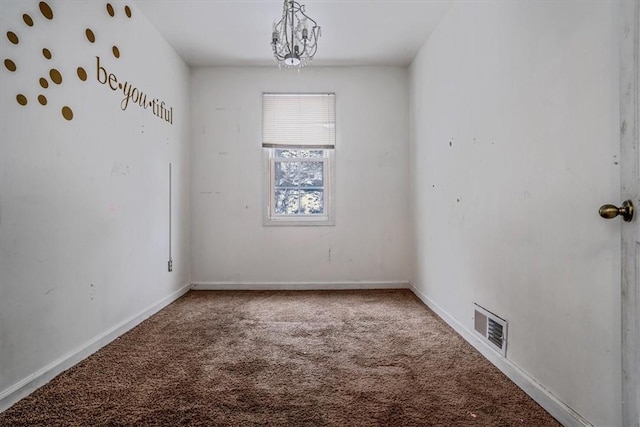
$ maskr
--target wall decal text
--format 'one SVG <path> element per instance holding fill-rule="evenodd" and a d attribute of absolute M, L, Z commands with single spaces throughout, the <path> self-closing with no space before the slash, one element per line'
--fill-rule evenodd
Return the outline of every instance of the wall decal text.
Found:
<path fill-rule="evenodd" d="M 99 56 L 96 56 L 96 79 L 100 84 L 105 85 L 113 91 L 120 91 L 124 96 L 121 102 L 121 110 L 126 110 L 131 103 L 145 109 L 151 108 L 153 114 L 171 124 L 173 124 L 173 107 L 168 107 L 165 102 L 153 97 L 149 97 L 139 89 L 127 81 L 119 81 L 116 75 L 107 71 L 105 67 L 101 65 L 101 60 Z"/>

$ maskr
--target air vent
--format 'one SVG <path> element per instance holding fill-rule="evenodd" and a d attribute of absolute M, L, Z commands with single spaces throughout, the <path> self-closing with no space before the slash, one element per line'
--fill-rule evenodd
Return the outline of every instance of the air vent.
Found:
<path fill-rule="evenodd" d="M 477 304 L 475 304 L 474 319 L 474 329 L 483 339 L 488 345 L 502 355 L 506 356 L 507 321 L 490 312 Z"/>

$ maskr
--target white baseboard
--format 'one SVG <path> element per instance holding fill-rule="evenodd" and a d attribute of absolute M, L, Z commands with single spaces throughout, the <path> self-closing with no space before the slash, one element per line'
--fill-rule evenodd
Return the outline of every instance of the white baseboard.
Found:
<path fill-rule="evenodd" d="M 440 307 L 412 284 L 410 288 L 418 298 L 448 324 L 487 359 L 534 400 L 562 424 L 567 427 L 587 427 L 592 425 L 575 411 L 557 398 L 548 390 L 507 358 L 502 356 L 492 349 L 475 334 L 464 326 Z"/>
<path fill-rule="evenodd" d="M 142 312 L 118 324 L 83 344 L 62 357 L 56 360 L 10 387 L 0 392 L 0 412 L 4 411 L 14 404 L 51 380 L 57 375 L 73 366 L 137 325 L 162 309 L 189 291 L 191 285 L 186 285 L 147 308 Z"/>
<path fill-rule="evenodd" d="M 342 281 L 338 282 L 196 282 L 192 283 L 192 290 L 343 290 L 366 289 L 409 289 L 411 284 L 407 281 L 371 281 L 367 282 L 353 281 Z"/>

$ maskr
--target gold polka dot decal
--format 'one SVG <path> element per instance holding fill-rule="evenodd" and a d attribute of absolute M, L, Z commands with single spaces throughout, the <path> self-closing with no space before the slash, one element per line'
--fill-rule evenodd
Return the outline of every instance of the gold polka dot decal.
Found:
<path fill-rule="evenodd" d="M 69 121 L 73 119 L 73 112 L 70 107 L 66 106 L 64 106 L 61 111 L 62 115 L 65 119 Z"/>
<path fill-rule="evenodd" d="M 32 27 L 34 24 L 33 19 L 27 14 L 23 14 L 23 20 L 27 26 Z"/>
<path fill-rule="evenodd" d="M 10 71 L 12 72 L 16 71 L 17 68 L 15 63 L 11 60 L 9 59 L 5 59 L 4 62 L 5 67 Z"/>
<path fill-rule="evenodd" d="M 38 85 L 37 89 L 40 93 L 32 94 L 28 92 L 16 93 L 15 98 L 17 103 L 22 106 L 27 106 L 30 100 L 32 105 L 37 103 L 42 106 L 49 106 L 50 96 L 45 96 L 47 90 L 56 91 L 52 86 L 62 85 L 64 79 L 59 67 L 54 61 L 52 50 L 56 45 L 48 48 L 39 47 L 44 58 L 52 62 L 48 67 L 40 70 L 42 76 L 38 78 Z M 17 21 L 22 21 L 14 31 L 3 30 L 9 43 L 15 45 L 24 44 L 24 36 L 23 32 L 30 27 L 34 27 L 37 21 L 54 20 L 54 11 L 52 7 L 56 5 L 56 1 L 48 0 L 44 1 L 38 0 L 37 3 L 40 15 L 34 10 L 27 13 L 21 12 L 16 16 Z M 103 2 L 95 2 L 106 9 L 107 14 L 115 19 L 117 13 L 119 19 L 122 15 L 132 19 L 132 6 L 113 0 Z M 53 109 L 60 108 L 61 115 L 65 120 L 70 121 L 74 119 L 74 113 L 70 105 L 58 104 Z M 87 69 L 82 66 L 77 66 L 76 73 L 79 81 L 86 82 L 90 80 Z M 10 72 L 15 72 L 18 68 L 13 59 L 3 58 L 4 67 Z M 96 43 L 97 36 L 91 28 L 85 28 L 85 36 L 89 43 Z M 121 58 L 121 52 L 118 46 L 112 45 L 111 52 L 115 58 Z M 112 77 L 109 75 L 109 86 L 113 85 Z M 118 82 L 119 89 L 123 89 L 123 83 Z M 66 78 L 73 80 L 71 75 L 67 73 Z M 21 63 L 20 72 L 25 65 Z M 140 101 L 140 106 L 143 106 L 143 101 Z M 100 81 L 100 73 L 98 79 Z"/>
<path fill-rule="evenodd" d="M 53 12 L 51 8 L 46 2 L 42 1 L 39 3 L 39 7 L 40 11 L 45 18 L 50 20 L 53 19 Z"/>
<path fill-rule="evenodd" d="M 51 79 L 54 83 L 59 85 L 60 84 L 62 83 L 62 77 L 61 73 L 57 70 L 55 69 L 51 69 L 49 73 Z"/>
<path fill-rule="evenodd" d="M 87 79 L 87 74 L 85 69 L 81 67 L 78 67 L 77 70 L 77 74 L 79 79 L 83 81 L 86 81 Z"/>
<path fill-rule="evenodd" d="M 89 42 L 94 43 L 95 41 L 95 35 L 91 29 L 87 28 L 85 32 L 87 38 Z"/>
<path fill-rule="evenodd" d="M 19 39 L 17 35 L 13 32 L 12 31 L 8 31 L 7 33 L 7 37 L 10 42 L 14 44 L 18 44 L 19 43 Z"/>

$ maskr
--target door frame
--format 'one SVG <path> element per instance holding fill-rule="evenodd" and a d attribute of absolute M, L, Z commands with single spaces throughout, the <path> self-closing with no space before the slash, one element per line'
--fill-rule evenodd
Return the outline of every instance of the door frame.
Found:
<path fill-rule="evenodd" d="M 639 96 L 640 24 L 640 0 L 622 0 L 620 4 L 619 70 L 620 74 L 620 138 L 622 163 L 621 178 L 621 192 L 622 200 L 637 196 L 637 190 L 627 188 L 628 184 L 636 185 L 636 177 L 640 172 L 637 160 L 640 156 L 633 148 L 640 149 L 638 140 L 640 132 Z M 638 276 L 640 271 L 635 271 L 636 255 L 635 242 L 629 244 L 628 237 L 622 236 L 621 321 L 622 407 L 622 425 L 636 427 L 640 425 L 640 289 L 638 289 Z M 636 215 L 633 222 L 635 226 L 639 226 L 640 215 Z"/>

